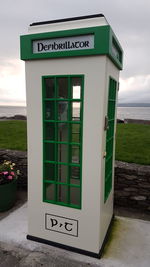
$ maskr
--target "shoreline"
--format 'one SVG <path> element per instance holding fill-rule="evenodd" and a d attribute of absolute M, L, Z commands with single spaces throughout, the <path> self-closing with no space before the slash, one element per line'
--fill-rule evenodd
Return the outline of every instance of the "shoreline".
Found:
<path fill-rule="evenodd" d="M 6 117 L 8 116 L 4 116 L 0 117 L 0 121 L 4 121 L 15 120 L 27 120 L 27 116 L 18 114 L 15 114 L 17 115 Z"/>
<path fill-rule="evenodd" d="M 116 119 L 118 124 L 130 124 L 128 123 L 135 124 L 141 124 L 150 125 L 150 120 L 140 119 L 129 119 L 131 118 L 119 119 L 118 118 Z M 0 121 L 18 120 L 27 120 L 27 116 L 18 114 L 17 114 L 13 116 L 4 116 L 0 117 Z"/>
<path fill-rule="evenodd" d="M 124 120 L 118 119 L 117 118 L 117 123 L 120 124 L 120 123 L 123 124 L 139 124 L 150 125 L 150 120 L 140 119 L 135 119 L 125 118 Z"/>

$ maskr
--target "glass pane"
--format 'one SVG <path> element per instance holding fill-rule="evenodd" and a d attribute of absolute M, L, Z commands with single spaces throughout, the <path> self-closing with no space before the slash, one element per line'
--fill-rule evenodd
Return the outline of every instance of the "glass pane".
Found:
<path fill-rule="evenodd" d="M 68 161 L 68 145 L 62 144 L 58 144 L 58 162 L 62 162 L 67 163 Z"/>
<path fill-rule="evenodd" d="M 58 125 L 58 141 L 61 142 L 68 142 L 69 137 L 68 134 L 69 130 L 68 132 L 68 123 L 60 123 L 56 124 Z"/>
<path fill-rule="evenodd" d="M 72 163 L 74 163 L 78 164 L 79 162 L 79 146 L 72 146 L 72 161 L 71 159 Z"/>
<path fill-rule="evenodd" d="M 58 201 L 61 202 L 67 203 L 67 197 L 68 187 L 64 185 L 58 185 Z"/>
<path fill-rule="evenodd" d="M 45 97 L 48 98 L 55 98 L 55 89 L 54 82 L 54 78 L 46 78 L 45 81 Z"/>
<path fill-rule="evenodd" d="M 70 182 L 72 184 L 80 185 L 80 167 L 72 166 L 70 168 L 70 173 L 71 171 L 70 175 L 71 173 Z"/>
<path fill-rule="evenodd" d="M 58 102 L 58 120 L 67 121 L 68 119 L 68 102 L 66 101 L 60 101 L 62 102 Z"/>
<path fill-rule="evenodd" d="M 73 102 L 72 105 L 72 120 L 76 120 L 76 121 L 80 120 L 80 109 L 81 103 L 79 102 Z"/>
<path fill-rule="evenodd" d="M 59 78 L 57 79 L 58 89 L 58 96 L 59 98 L 63 98 L 67 99 L 68 97 L 68 78 Z"/>
<path fill-rule="evenodd" d="M 73 99 L 80 99 L 81 91 L 81 87 L 79 86 L 73 86 Z"/>
<path fill-rule="evenodd" d="M 80 142 L 80 124 L 72 124 L 71 127 L 71 142 L 81 143 Z"/>
<path fill-rule="evenodd" d="M 53 101 L 46 101 L 45 104 L 45 119 L 48 120 L 54 120 L 55 118 L 55 102 Z"/>
<path fill-rule="evenodd" d="M 44 138 L 46 139 L 44 140 L 53 140 L 54 142 L 55 138 L 55 124 L 54 123 L 50 123 L 46 122 L 45 125 L 45 131 L 44 135 L 45 134 Z"/>
<path fill-rule="evenodd" d="M 53 200 L 54 202 L 55 198 L 55 185 L 53 184 L 46 184 L 45 187 L 45 192 L 46 200 L 50 200 L 49 201 Z"/>
<path fill-rule="evenodd" d="M 78 205 L 79 207 L 80 203 L 80 188 L 75 187 L 71 187 L 70 190 L 70 203 L 76 205 Z"/>
<path fill-rule="evenodd" d="M 68 170 L 68 166 L 60 164 L 59 166 L 58 164 L 58 181 L 60 182 L 67 183 Z"/>
<path fill-rule="evenodd" d="M 81 82 L 82 82 L 81 78 L 80 78 L 74 77 L 76 78 L 72 78 L 72 98 L 75 99 L 80 99 L 81 97 Z"/>
<path fill-rule="evenodd" d="M 44 179 L 47 180 L 55 180 L 55 164 L 45 163 L 44 166 Z"/>
<path fill-rule="evenodd" d="M 45 158 L 46 156 L 45 160 L 54 161 L 55 161 L 55 144 L 47 144 L 49 143 L 45 144 Z"/>
<path fill-rule="evenodd" d="M 71 166 L 71 178 L 76 179 L 80 179 L 80 167 L 76 166 Z"/>

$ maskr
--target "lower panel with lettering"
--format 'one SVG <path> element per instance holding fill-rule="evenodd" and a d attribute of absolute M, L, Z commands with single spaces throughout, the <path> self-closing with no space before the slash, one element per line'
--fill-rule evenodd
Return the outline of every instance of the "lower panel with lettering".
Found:
<path fill-rule="evenodd" d="M 47 214 L 46 212 L 45 217 L 45 229 L 48 230 L 56 232 L 73 236 L 78 237 L 78 220 L 67 218 L 51 214 Z"/>

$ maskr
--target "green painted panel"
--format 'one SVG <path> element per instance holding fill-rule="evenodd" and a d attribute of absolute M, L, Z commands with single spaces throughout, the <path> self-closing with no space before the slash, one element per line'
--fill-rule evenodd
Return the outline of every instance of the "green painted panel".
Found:
<path fill-rule="evenodd" d="M 68 30 L 63 31 L 51 32 L 24 35 L 20 37 L 20 56 L 22 60 L 29 60 L 49 58 L 70 57 L 78 56 L 99 55 L 108 55 L 109 57 L 113 62 L 119 69 L 122 69 L 123 56 L 123 52 L 121 47 L 117 39 L 110 26 L 106 25 L 107 26 L 102 26 L 85 28 Z M 33 43 L 34 41 L 59 38 L 72 37 L 80 36 L 84 36 L 85 35 L 93 35 L 94 37 L 94 48 L 77 50 L 49 52 L 39 53 L 34 53 L 33 50 Z"/>
<path fill-rule="evenodd" d="M 104 198 L 104 203 L 107 200 L 112 189 L 112 184 L 113 166 L 113 156 L 114 138 L 114 133 L 115 119 L 116 101 L 116 97 L 117 83 L 114 79 L 110 78 L 109 83 L 108 103 L 108 111 L 107 115 L 108 119 L 108 127 L 106 135 L 106 149 L 105 168 L 105 179 Z"/>
<path fill-rule="evenodd" d="M 81 209 L 82 173 L 82 136 L 83 114 L 83 99 L 84 75 L 68 76 L 46 76 L 42 77 L 43 91 L 43 201 L 46 202 Z M 77 115 L 80 111 L 80 116 Z M 77 100 L 77 102 L 73 101 Z"/>

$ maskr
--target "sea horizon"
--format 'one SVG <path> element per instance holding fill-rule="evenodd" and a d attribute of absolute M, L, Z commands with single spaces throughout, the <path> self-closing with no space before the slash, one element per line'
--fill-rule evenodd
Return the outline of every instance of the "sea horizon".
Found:
<path fill-rule="evenodd" d="M 117 107 L 150 107 L 150 103 L 119 103 L 118 102 Z"/>
<path fill-rule="evenodd" d="M 130 104 L 130 106 L 126 104 L 125 106 L 123 105 L 120 106 L 119 104 L 117 107 L 117 119 L 122 119 L 120 120 L 129 119 L 137 119 L 146 120 L 150 120 L 150 105 L 148 106 L 134 106 Z M 27 116 L 27 106 L 16 106 L 4 105 L 0 105 L 0 117 L 11 117 L 17 115 L 22 115 Z M 77 114 L 78 112 L 78 107 L 77 109 Z"/>
<path fill-rule="evenodd" d="M 118 104 L 117 102 L 117 107 L 150 107 L 150 103 L 127 103 L 119 102 Z M 0 107 L 9 107 L 7 108 L 12 107 L 13 108 L 14 107 L 27 108 L 27 105 L 0 105 Z"/>
<path fill-rule="evenodd" d="M 17 115 L 22 115 L 26 116 L 27 114 L 27 110 L 26 106 L 14 106 L 4 105 L 0 105 L 0 117 L 11 117 Z"/>
<path fill-rule="evenodd" d="M 27 107 L 27 105 L 0 105 L 0 107 Z"/>

